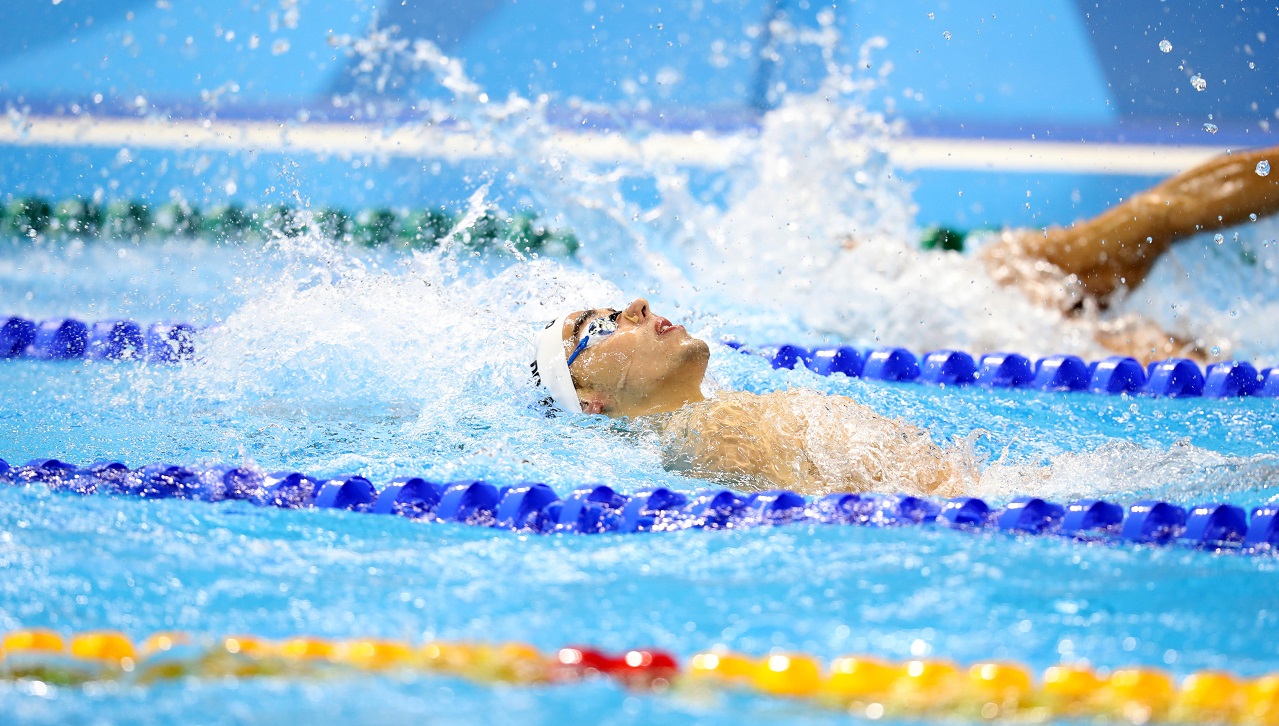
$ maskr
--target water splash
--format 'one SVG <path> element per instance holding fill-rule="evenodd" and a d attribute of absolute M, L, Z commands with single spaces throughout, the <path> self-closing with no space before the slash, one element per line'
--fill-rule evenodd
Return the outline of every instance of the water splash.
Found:
<path fill-rule="evenodd" d="M 433 452 L 461 451 L 459 471 L 548 472 L 564 454 L 563 435 L 617 452 L 622 468 L 653 466 L 657 449 L 622 455 L 617 443 L 570 426 L 535 427 L 533 443 L 519 441 L 523 409 L 533 398 L 522 378 L 531 329 L 567 309 L 616 303 L 642 291 L 680 308 L 705 337 L 716 337 L 727 328 L 793 338 L 806 328 L 862 343 L 1050 353 L 1104 354 L 1086 330 L 989 281 L 975 257 L 918 250 L 911 190 L 889 162 L 888 150 L 903 130 L 900 122 L 871 109 L 869 99 L 889 71 L 873 61 L 886 41 L 876 37 L 862 47 L 855 70 L 837 63 L 834 31 L 791 32 L 779 20 L 772 28 L 776 41 L 815 44 L 826 63 L 826 75 L 816 93 L 789 95 L 762 119 L 757 135 L 737 139 L 740 162 L 725 170 L 726 192 L 712 200 L 693 192 L 687 176 L 662 159 L 638 157 L 603 170 L 558 146 L 545 98 L 492 100 L 458 62 L 424 39 L 410 42 L 381 31 L 362 39 L 335 38 L 335 45 L 367 60 L 376 86 L 394 81 L 388 67 L 430 73 L 453 97 L 447 105 L 432 107 L 425 124 L 447 123 L 467 130 L 507 162 L 490 173 L 516 175 L 548 217 L 573 228 L 583 240 L 581 268 L 534 260 L 507 268 L 451 250 L 382 263 L 363 261 L 312 237 L 280 241 L 278 251 L 293 260 L 287 271 L 229 318 L 208 349 L 208 366 L 188 382 L 207 408 L 280 406 L 284 421 L 321 421 L 358 399 L 378 421 Z M 621 180 L 638 175 L 653 178 L 661 200 L 650 209 L 625 200 Z M 456 231 L 462 231 L 492 204 L 481 185 Z M 343 460 L 358 469 L 381 466 L 373 451 Z M 1217 331 L 1230 324 L 1199 313 L 1197 322 Z M 581 465 L 614 478 L 619 470 L 587 460 Z M 1149 311 L 1135 295 L 1120 302 L 1123 310 Z M 303 434 L 279 443 L 301 448 L 317 444 Z M 618 132 L 623 141 L 634 141 L 639 132 Z M 1182 300 L 1197 298 L 1181 285 Z"/>
<path fill-rule="evenodd" d="M 487 183 L 504 173 L 526 180 L 529 197 L 557 224 L 571 226 L 585 242 L 580 264 L 477 257 L 460 245 L 429 253 L 398 254 L 358 251 L 312 236 L 276 239 L 235 285 L 233 310 L 205 342 L 202 362 L 171 377 L 148 369 L 102 376 L 90 383 L 102 401 L 133 400 L 161 409 L 159 424 L 194 412 L 202 429 L 189 450 L 226 459 L 253 452 L 321 474 L 476 476 L 511 481 L 529 477 L 573 486 L 589 479 L 645 483 L 664 476 L 654 441 L 613 431 L 603 422 L 548 420 L 529 410 L 535 396 L 524 376 L 532 330 L 565 309 L 614 304 L 638 293 L 652 294 L 703 337 L 746 331 L 759 342 L 832 336 L 864 344 L 1103 355 L 1086 330 L 990 281 L 973 256 L 919 251 L 910 189 L 889 162 L 888 150 L 902 130 L 900 123 L 872 109 L 868 99 L 889 70 L 873 62 L 882 38 L 864 44 L 855 70 L 837 63 L 833 32 L 789 33 L 774 26 L 777 42 L 816 43 L 828 68 L 816 93 L 789 95 L 762 119 L 757 134 L 735 139 L 741 161 L 724 171 L 722 194 L 703 196 L 669 160 L 637 156 L 605 170 L 564 150 L 543 98 L 493 101 L 458 62 L 429 43 L 397 40 L 391 33 L 335 43 L 353 53 L 433 74 L 454 97 L 419 123 L 464 127 L 506 161 L 484 173 L 455 233 L 461 233 L 495 205 Z M 1153 271 L 1151 283 L 1119 302 L 1116 309 L 1157 315 L 1167 328 L 1209 328 L 1245 340 L 1240 350 L 1274 355 L 1274 326 L 1237 314 L 1240 288 L 1257 293 L 1256 311 L 1274 308 L 1277 246 L 1258 243 L 1273 228 L 1260 223 L 1214 259 L 1206 239 L 1182 244 Z M 625 199 L 622 180 L 637 175 L 652 179 L 661 199 L 649 209 Z M 1087 448 L 1091 433 L 1062 446 Z M 618 139 L 633 142 L 641 132 L 625 130 Z M 372 60 L 376 77 L 394 81 Z"/>
<path fill-rule="evenodd" d="M 293 248 L 294 263 L 202 340 L 202 363 L 184 370 L 170 394 L 214 418 L 227 436 L 270 441 L 269 450 L 291 449 L 290 459 L 315 462 L 325 474 L 368 470 L 384 476 L 420 469 L 423 459 L 435 459 L 439 477 L 474 476 L 515 480 L 533 475 L 545 480 L 594 474 L 611 480 L 624 475 L 613 463 L 580 462 L 565 472 L 563 455 L 586 437 L 596 449 L 623 446 L 600 431 L 568 424 L 544 425 L 527 372 L 532 331 L 562 310 L 601 305 L 618 298 L 618 289 L 597 275 L 547 260 L 487 261 L 440 252 L 420 253 L 389 263 L 326 254 L 323 242 L 311 241 L 312 254 Z M 620 457 L 622 471 L 643 461 L 643 456 Z M 265 431 L 253 429 L 271 420 L 279 423 Z"/>
<path fill-rule="evenodd" d="M 447 106 L 420 102 L 431 109 L 427 124 L 443 123 L 472 134 L 478 145 L 491 151 L 492 158 L 504 160 L 488 173 L 518 180 L 528 195 L 528 202 L 553 224 L 572 228 L 582 244 L 579 255 L 589 268 L 627 271 L 628 283 L 638 289 L 666 286 L 675 296 L 690 289 L 688 281 L 674 263 L 654 248 L 662 226 L 639 222 L 644 210 L 624 199 L 619 181 L 641 170 L 624 161 L 609 169 L 599 169 L 573 155 L 560 140 L 561 133 L 548 120 L 549 97 L 530 99 L 513 94 L 499 103 L 466 75 L 460 61 L 445 54 L 431 41 L 397 39 L 390 31 L 376 30 L 367 39 L 335 38 L 333 44 L 363 59 L 358 66 L 378 71 L 377 87 L 384 87 L 391 77 L 389 69 L 407 66 L 413 73 L 428 72 L 452 97 Z"/>
<path fill-rule="evenodd" d="M 1092 451 L 1062 453 L 1045 466 L 1013 465 L 997 462 L 988 467 L 975 491 L 977 495 L 1004 501 L 1032 490 L 1036 495 L 1063 501 L 1087 497 L 1132 498 L 1157 496 L 1179 501 L 1192 502 L 1216 497 L 1238 501 L 1258 489 L 1273 489 L 1279 482 L 1279 457 L 1265 454 L 1248 457 L 1227 456 L 1195 446 L 1184 440 L 1167 447 L 1145 447 L 1126 441 L 1109 442 Z"/>
<path fill-rule="evenodd" d="M 1253 361 L 1263 366 L 1279 362 L 1279 244 L 1279 219 L 1257 219 L 1229 234 L 1203 233 L 1176 244 L 1157 263 L 1142 286 L 1130 292 L 1112 308 L 1115 314 L 1135 312 L 1157 323 L 1173 334 L 1212 342 L 1239 359 Z"/>
<path fill-rule="evenodd" d="M 688 176 L 666 160 L 640 154 L 603 169 L 568 152 L 555 140 L 560 132 L 547 118 L 547 99 L 512 96 L 498 104 L 467 76 L 461 64 L 427 41 L 406 42 L 379 30 L 365 39 L 338 39 L 335 44 L 370 60 L 372 70 L 396 64 L 431 73 L 453 97 L 448 106 L 435 108 L 432 123 L 447 121 L 473 132 L 505 164 L 492 172 L 524 180 L 530 197 L 556 223 L 571 226 L 582 238 L 584 267 L 695 316 L 714 313 L 736 333 L 770 330 L 769 319 L 779 317 L 863 345 L 886 344 L 923 348 L 960 347 L 978 352 L 1013 349 L 1029 354 L 1068 352 L 1093 358 L 1104 354 L 1090 328 L 1033 305 L 1018 292 L 993 285 L 976 257 L 916 250 L 918 232 L 910 189 L 889 161 L 888 151 L 904 131 L 901 121 L 873 109 L 872 95 L 892 69 L 875 61 L 875 53 L 888 43 L 880 37 L 865 42 L 852 66 L 837 61 L 840 36 L 829 23 L 817 29 L 798 29 L 779 19 L 769 26 L 774 43 L 793 43 L 818 50 L 826 73 L 813 94 L 789 93 L 761 119 L 759 132 L 733 139 L 739 161 L 722 171 L 719 196 L 693 192 Z M 627 201 L 621 183 L 637 178 L 651 179 L 660 199 L 651 209 Z M 619 122 L 618 139 L 638 147 L 643 134 Z M 1131 298 L 1126 308 L 1156 318 L 1161 311 L 1142 309 Z M 990 239 L 977 236 L 974 247 Z"/>

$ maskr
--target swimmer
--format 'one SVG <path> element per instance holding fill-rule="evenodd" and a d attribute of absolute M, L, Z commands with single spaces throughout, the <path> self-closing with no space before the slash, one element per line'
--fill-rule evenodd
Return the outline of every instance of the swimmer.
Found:
<path fill-rule="evenodd" d="M 710 352 L 708 344 L 650 310 L 642 297 L 621 310 L 598 309 L 569 312 L 538 333 L 532 370 L 535 381 L 550 393 L 550 403 L 563 410 L 631 419 L 659 433 L 667 468 L 752 489 L 782 487 L 806 493 L 881 491 L 940 496 L 957 496 L 980 481 L 975 457 L 965 446 L 940 447 L 919 426 L 880 415 L 850 398 L 796 389 L 760 395 L 726 391 L 708 400 L 701 391 Z M 1040 232 L 1009 232 L 981 253 L 994 280 L 1019 287 L 1037 301 L 1070 315 L 1093 314 L 1107 306 L 1123 289 L 1139 286 L 1158 258 L 1179 238 L 1279 212 L 1279 179 L 1257 174 L 1259 161 L 1279 162 L 1278 147 L 1218 158 L 1172 178 L 1093 219 Z M 1146 361 L 1187 354 L 1204 357 L 1192 343 L 1168 335 L 1147 321 L 1126 318 L 1097 329 L 1100 344 Z"/>
<path fill-rule="evenodd" d="M 710 353 L 708 344 L 652 311 L 643 297 L 621 309 L 579 310 L 562 316 L 537 333 L 532 370 L 535 382 L 547 389 L 551 404 L 564 411 L 626 418 L 659 434 L 666 467 L 692 476 L 722 481 L 743 489 L 787 488 L 808 494 L 873 491 L 956 497 L 978 479 L 975 458 L 962 447 L 942 448 L 933 442 L 926 431 L 901 420 L 884 417 L 852 399 L 799 389 L 759 395 L 743 392 L 723 392 L 708 400 L 701 389 Z"/>
<path fill-rule="evenodd" d="M 1004 232 L 998 241 L 980 251 L 989 275 L 998 283 L 1019 288 L 1034 301 L 1076 318 L 1092 317 L 1109 306 L 1117 296 L 1140 285 L 1160 256 L 1177 240 L 1202 232 L 1209 232 L 1279 212 L 1279 174 L 1258 174 L 1259 167 L 1279 166 L 1279 146 L 1245 152 L 1222 155 L 1132 197 L 1096 217 L 1065 227 Z M 1102 347 L 1149 362 L 1175 356 L 1191 357 L 1206 363 L 1205 346 L 1166 333 L 1153 323 L 1131 314 L 1096 323 L 1094 336 Z"/>

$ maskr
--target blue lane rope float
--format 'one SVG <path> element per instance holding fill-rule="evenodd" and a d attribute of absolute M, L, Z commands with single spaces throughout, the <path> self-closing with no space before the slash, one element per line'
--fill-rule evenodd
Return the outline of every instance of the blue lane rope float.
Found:
<path fill-rule="evenodd" d="M 919 356 L 902 347 L 884 347 L 863 351 L 849 346 L 805 347 L 789 344 L 771 348 L 756 349 L 728 339 L 723 343 L 744 353 L 760 355 L 770 360 L 774 369 L 793 369 L 801 365 L 815 373 L 828 376 L 838 373 L 867 380 L 916 383 L 944 386 L 969 386 L 1066 392 L 1081 391 L 1111 395 L 1121 394 L 1176 398 L 1193 397 L 1226 398 L 1249 396 L 1279 398 L 1279 367 L 1258 368 L 1245 361 L 1215 362 L 1202 371 L 1192 359 L 1176 358 L 1153 362 L 1145 368 L 1133 357 L 1113 356 L 1090 363 L 1072 355 L 1054 355 L 1034 360 L 1016 353 L 988 353 L 977 359 L 963 350 L 935 350 Z"/>
<path fill-rule="evenodd" d="M 870 380 L 994 388 L 1025 388 L 1048 391 L 1085 391 L 1112 395 L 1123 394 L 1162 397 L 1279 397 L 1279 368 L 1258 368 L 1244 361 L 1228 361 L 1209 365 L 1204 372 L 1190 359 L 1173 358 L 1152 363 L 1145 369 L 1133 358 L 1113 356 L 1090 364 L 1073 355 L 1053 355 L 1035 361 L 1015 353 L 988 353 L 977 359 L 964 351 L 936 349 L 919 357 L 905 348 L 887 347 L 863 351 L 847 346 L 807 348 L 789 344 L 757 350 L 731 340 L 723 343 L 742 352 L 764 355 L 776 369 L 792 369 L 801 365 L 823 376 L 838 374 Z M 111 320 L 86 323 L 73 318 L 39 322 L 16 316 L 7 318 L 0 327 L 0 359 L 73 360 L 147 360 L 155 362 L 176 362 L 194 357 L 197 327 L 186 323 L 156 323 L 145 326 L 129 320 Z"/>
<path fill-rule="evenodd" d="M 39 360 L 146 360 L 156 362 L 176 362 L 194 357 L 194 338 L 199 330 L 188 323 L 156 323 L 146 326 L 129 320 L 110 320 L 87 323 L 71 318 L 39 322 L 19 317 L 8 317 L 0 327 L 0 359 L 25 358 Z"/>
<path fill-rule="evenodd" d="M 418 477 L 397 478 L 380 490 L 364 477 L 325 480 L 297 472 L 264 473 L 243 467 L 220 466 L 196 469 L 157 463 L 134 470 L 119 462 L 100 462 L 84 467 L 49 458 L 14 467 L 0 459 L 0 483 L 19 486 L 40 483 L 56 491 L 87 495 L 96 493 L 154 499 L 174 498 L 212 502 L 237 500 L 286 509 L 334 509 L 400 516 L 419 521 L 456 523 L 539 534 L 581 534 L 656 532 L 689 529 L 732 529 L 793 524 L 859 525 L 876 527 L 923 526 L 1030 535 L 1052 535 L 1079 541 L 1183 546 L 1225 552 L 1264 554 L 1279 550 L 1279 502 L 1254 508 L 1250 513 L 1229 503 L 1206 503 L 1187 508 L 1163 501 L 1143 500 L 1127 506 L 1096 499 L 1082 499 L 1064 505 L 1034 497 L 1020 497 L 999 508 L 973 496 L 939 500 L 896 494 L 840 493 L 808 498 L 786 490 L 744 494 L 721 488 L 688 493 L 657 487 L 626 495 L 604 485 L 581 486 L 562 497 L 545 484 L 528 482 L 502 487 L 483 481 L 434 482 Z"/>

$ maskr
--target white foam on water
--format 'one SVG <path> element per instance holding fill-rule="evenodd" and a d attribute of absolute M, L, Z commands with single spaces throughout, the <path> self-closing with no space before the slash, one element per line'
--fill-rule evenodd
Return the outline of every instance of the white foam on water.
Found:
<path fill-rule="evenodd" d="M 1143 285 L 1129 293 L 1117 307 L 1118 312 L 1134 311 L 1157 322 L 1169 331 L 1188 337 L 1200 337 L 1223 350 L 1224 355 L 1264 365 L 1279 364 L 1279 219 L 1270 218 L 1246 223 L 1223 233 L 1224 244 L 1215 244 L 1212 234 L 1204 233 L 1178 243 L 1160 259 Z"/>
<path fill-rule="evenodd" d="M 646 293 L 702 314 L 723 312 L 737 320 L 785 316 L 795 325 L 857 343 L 903 346 L 920 350 L 953 347 L 980 353 L 1002 349 L 1033 355 L 1070 353 L 1096 359 L 1108 353 L 1094 341 L 1092 327 L 1034 305 L 1019 292 L 993 284 L 976 256 L 918 250 L 919 231 L 910 189 L 890 162 L 888 150 L 905 129 L 900 121 L 870 107 L 870 95 L 885 82 L 888 69 L 874 55 L 888 43 L 878 36 L 863 43 L 854 69 L 838 62 L 839 34 L 830 26 L 804 30 L 777 19 L 772 30 L 778 41 L 800 45 L 824 58 L 826 74 L 812 93 L 786 93 L 778 107 L 763 116 L 758 133 L 738 139 L 741 162 L 724 172 L 722 198 L 710 199 L 689 192 L 689 180 L 670 159 L 633 159 L 604 167 L 593 165 L 555 148 L 546 98 L 491 99 L 458 62 L 425 40 L 406 41 L 376 32 L 367 39 L 343 41 L 353 52 L 433 73 L 454 100 L 433 113 L 467 129 L 504 161 L 492 171 L 521 181 L 535 207 L 556 223 L 571 227 L 583 241 L 582 263 L 632 293 Z M 1161 264 L 1154 279 L 1113 313 L 1137 312 L 1161 322 L 1172 331 L 1210 339 L 1229 349 L 1274 355 L 1279 335 L 1258 335 L 1253 327 L 1222 319 L 1241 307 L 1274 306 L 1257 295 L 1276 297 L 1276 285 L 1255 274 L 1254 296 L 1207 294 L 1193 283 L 1224 279 L 1209 266 L 1193 276 L 1191 285 L 1173 285 L 1163 269 L 1176 267 L 1184 252 Z M 661 196 L 651 209 L 626 200 L 624 181 L 650 178 Z M 1226 280 L 1246 263 L 1223 259 Z M 1267 249 L 1258 269 L 1267 269 L 1274 255 Z M 1198 311 L 1168 319 L 1177 306 Z M 634 142 L 641 133 L 622 130 Z"/>
<path fill-rule="evenodd" d="M 637 471 L 660 471 L 655 452 L 584 418 L 545 419 L 529 374 L 533 333 L 564 310 L 609 305 L 621 295 L 616 286 L 594 273 L 555 260 L 486 260 L 440 251 L 414 253 L 396 260 L 365 259 L 316 236 L 282 241 L 274 254 L 289 257 L 275 279 L 265 281 L 253 297 L 200 339 L 199 361 L 147 397 L 208 415 L 208 423 L 251 455 L 256 448 L 284 449 L 296 467 L 327 476 L 359 471 L 385 477 L 405 473 L 512 480 L 534 476 L 549 482 L 636 479 Z M 422 461 L 434 461 L 432 470 L 423 472 Z M 156 386 L 149 378 L 134 386 Z"/>
<path fill-rule="evenodd" d="M 688 319 L 701 336 L 716 337 L 726 326 L 795 339 L 825 334 L 856 343 L 928 349 L 1011 350 L 1033 355 L 1064 352 L 1095 358 L 1104 355 L 1087 330 L 991 282 L 974 256 L 917 250 L 918 231 L 910 189 L 891 165 L 887 151 L 902 126 L 867 106 L 866 96 L 883 79 L 831 63 L 816 93 L 788 95 L 763 118 L 757 135 L 741 139 L 742 161 L 725 173 L 722 197 L 711 199 L 692 193 L 688 178 L 667 160 L 646 159 L 602 169 L 555 150 L 545 99 L 490 100 L 458 63 L 424 40 L 411 44 L 383 34 L 371 47 L 434 72 L 455 99 L 440 114 L 468 128 L 506 160 L 481 178 L 458 231 L 485 211 L 512 200 L 489 200 L 486 180 L 508 173 L 525 184 L 534 207 L 553 223 L 571 228 L 584 243 L 578 262 L 476 256 L 460 246 L 402 255 L 361 251 L 309 235 L 274 240 L 258 263 L 247 258 L 236 296 L 248 299 L 200 340 L 201 361 L 166 383 L 143 373 L 130 374 L 139 400 L 159 398 L 191 407 L 248 454 L 265 445 L 289 460 L 311 461 L 319 449 L 332 470 L 388 471 L 428 450 L 449 474 L 493 475 L 555 472 L 567 482 L 586 478 L 642 480 L 661 469 L 654 444 L 589 420 L 547 420 L 528 413 L 537 396 L 526 380 L 531 337 L 538 325 L 571 308 L 617 305 L 646 294 L 665 315 Z M 1263 242 L 1276 225 L 1263 222 L 1246 228 L 1244 242 L 1217 246 L 1190 239 L 1161 261 L 1147 286 L 1121 303 L 1120 310 L 1144 313 L 1169 327 L 1205 330 L 1260 358 L 1276 352 L 1278 245 Z M 994 493 L 1139 487 L 1121 468 L 1131 460 L 1154 472 L 1169 467 L 1160 451 L 1126 445 L 1064 456 L 1049 470 L 993 464 L 982 485 Z M 650 209 L 628 200 L 622 186 L 637 176 L 652 179 L 661 200 Z M 1207 453 L 1177 460 L 1202 473 L 1217 466 Z M 858 68 L 872 67 L 877 38 L 864 46 Z M 382 435 L 395 441 L 377 448 Z"/>
<path fill-rule="evenodd" d="M 1127 441 L 1113 441 L 1090 451 L 1061 453 L 1046 465 L 1018 465 L 995 462 L 986 468 L 973 494 L 1003 502 L 1026 494 L 1063 501 L 1089 497 L 1120 497 L 1134 493 L 1184 500 L 1226 499 L 1255 489 L 1279 487 L 1279 456 L 1268 454 L 1246 457 L 1225 455 L 1180 441 L 1167 448 L 1143 446 Z"/>

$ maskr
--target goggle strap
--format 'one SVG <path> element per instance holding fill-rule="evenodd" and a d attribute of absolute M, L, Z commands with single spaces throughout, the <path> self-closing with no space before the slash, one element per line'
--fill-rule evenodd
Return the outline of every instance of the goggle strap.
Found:
<path fill-rule="evenodd" d="M 571 366 L 577 357 L 588 347 L 588 343 L 590 339 L 589 335 L 583 336 L 572 353 L 569 357 L 567 362 L 567 366 Z"/>

